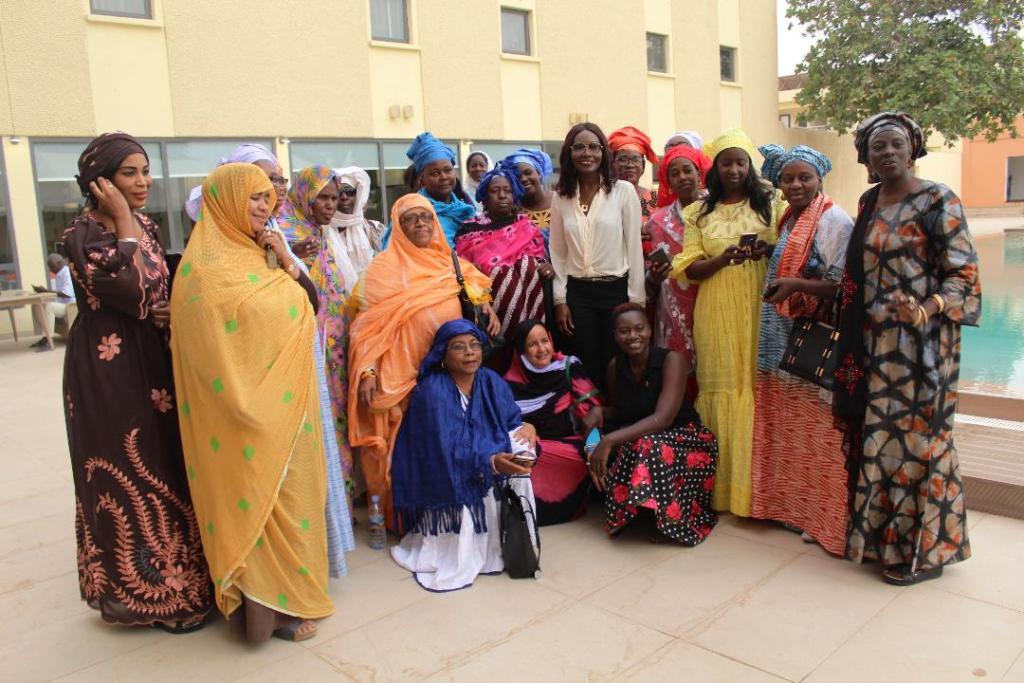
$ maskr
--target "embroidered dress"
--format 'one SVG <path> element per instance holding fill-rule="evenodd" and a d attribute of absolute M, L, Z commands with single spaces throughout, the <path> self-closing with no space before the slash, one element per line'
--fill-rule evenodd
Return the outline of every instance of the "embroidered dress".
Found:
<path fill-rule="evenodd" d="M 883 566 L 908 565 L 913 570 L 926 570 L 970 557 L 963 488 L 952 434 L 956 410 L 961 338 L 960 325 L 979 325 L 981 314 L 981 290 L 977 257 L 959 198 L 945 185 L 923 180 L 923 186 L 899 202 L 858 218 L 847 260 L 848 275 L 856 252 L 863 264 L 862 300 L 852 300 L 857 285 L 844 281 L 844 307 L 862 306 L 866 325 L 863 340 L 864 368 L 844 362 L 837 375 L 836 400 L 862 389 L 867 403 L 862 425 L 852 425 L 851 434 L 859 437 L 853 445 L 853 496 L 846 556 L 853 561 L 878 560 Z M 945 302 L 944 312 L 932 316 L 920 329 L 895 321 L 885 307 L 893 292 L 902 291 L 922 301 L 937 292 Z"/>
<path fill-rule="evenodd" d="M 188 487 L 177 418 L 179 407 L 173 381 L 167 331 L 156 328 L 148 314 L 151 306 L 168 301 L 168 271 L 157 225 L 143 214 L 134 215 L 144 232 L 137 243 L 119 242 L 115 234 L 88 215 L 76 217 L 62 237 L 80 309 L 70 333 L 64 368 L 64 405 L 75 491 L 79 581 L 82 598 L 109 622 L 132 625 L 157 623 L 190 625 L 200 622 L 212 607 L 211 583 Z M 144 271 L 137 270 L 135 251 L 140 250 Z"/>
<path fill-rule="evenodd" d="M 715 436 L 701 424 L 699 415 L 685 402 L 669 429 L 641 437 L 617 449 L 607 475 L 606 512 L 605 529 L 613 535 L 621 531 L 636 515 L 640 508 L 652 509 L 660 533 L 686 546 L 696 546 L 706 538 L 718 521 L 711 504 L 718 450 Z M 621 355 L 616 359 L 616 381 L 614 403 L 624 424 L 632 424 L 653 414 L 662 389 L 662 370 L 668 350 L 652 346 L 647 369 L 640 379 L 634 378 L 627 358 Z"/>
<path fill-rule="evenodd" d="M 538 210 L 532 210 L 520 207 L 521 213 L 525 214 L 534 225 L 546 235 L 550 229 L 551 219 L 551 211 L 550 207 L 546 209 Z"/>
<path fill-rule="evenodd" d="M 692 368 L 694 364 L 693 315 L 698 293 L 698 284 L 669 277 L 664 280 L 653 297 L 653 309 L 655 313 L 653 324 L 654 337 L 653 344 L 664 347 L 682 354 Z M 652 249 L 666 248 L 670 261 L 682 251 L 685 227 L 682 215 L 682 208 L 677 203 L 655 210 L 647 224 Z"/>
<path fill-rule="evenodd" d="M 848 514 L 846 466 L 841 434 L 833 425 L 831 394 L 806 381 L 779 369 L 793 323 L 793 318 L 782 315 L 774 304 L 763 303 L 761 307 L 760 335 L 756 381 L 752 467 L 752 517 L 782 522 L 803 529 L 831 554 L 842 555 L 845 549 Z M 820 216 L 802 278 L 822 280 L 831 267 L 842 270 L 852 225 L 850 217 L 839 207 L 833 205 Z M 767 282 L 778 277 L 780 263 L 791 246 L 793 220 L 788 220 L 768 265 Z M 795 315 L 809 315 L 814 311 L 805 309 Z"/>

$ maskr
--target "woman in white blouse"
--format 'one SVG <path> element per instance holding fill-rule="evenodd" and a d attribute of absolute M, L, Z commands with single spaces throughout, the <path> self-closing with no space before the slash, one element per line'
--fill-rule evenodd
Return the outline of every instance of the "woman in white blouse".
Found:
<path fill-rule="evenodd" d="M 645 305 L 644 266 L 641 244 L 641 208 L 633 185 L 613 179 L 610 154 L 606 137 L 597 125 L 589 122 L 575 125 L 567 134 L 560 153 L 561 172 L 551 206 L 550 252 L 555 274 L 553 290 L 556 322 L 560 333 L 571 339 L 589 377 L 600 385 L 616 348 L 612 335 L 612 311 L 618 305 L 629 301 Z"/>

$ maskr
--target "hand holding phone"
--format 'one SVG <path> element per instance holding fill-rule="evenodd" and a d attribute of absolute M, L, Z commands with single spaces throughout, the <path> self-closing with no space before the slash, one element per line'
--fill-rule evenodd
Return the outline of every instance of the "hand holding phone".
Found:
<path fill-rule="evenodd" d="M 663 245 L 662 246 L 654 250 L 649 254 L 649 258 L 652 264 L 657 265 L 670 265 L 671 261 L 668 254 L 667 248 Z"/>
<path fill-rule="evenodd" d="M 757 233 L 745 233 L 741 235 L 738 245 L 741 251 L 748 255 L 751 253 L 757 242 Z"/>

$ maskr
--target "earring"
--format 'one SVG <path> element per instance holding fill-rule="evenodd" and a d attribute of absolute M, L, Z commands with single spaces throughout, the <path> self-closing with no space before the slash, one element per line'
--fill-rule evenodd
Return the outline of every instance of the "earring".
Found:
<path fill-rule="evenodd" d="M 442 369 L 446 369 L 446 367 L 444 362 L 443 359 L 440 365 Z"/>

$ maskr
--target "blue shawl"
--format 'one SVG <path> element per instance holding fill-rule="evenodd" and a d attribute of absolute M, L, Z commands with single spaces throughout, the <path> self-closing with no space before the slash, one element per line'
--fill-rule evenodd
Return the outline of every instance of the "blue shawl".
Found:
<path fill-rule="evenodd" d="M 429 195 L 425 189 L 420 189 L 419 193 L 430 201 L 442 226 L 446 239 L 450 247 L 454 248 L 454 240 L 457 232 L 462 223 L 473 218 L 476 214 L 475 208 L 461 200 L 453 191 L 447 202 L 438 201 Z"/>
<path fill-rule="evenodd" d="M 462 410 L 460 392 L 451 376 L 441 366 L 448 341 L 461 334 L 473 334 L 483 343 L 482 335 L 473 323 L 460 319 L 447 322 L 436 333 L 432 348 L 421 366 L 418 382 L 412 393 L 395 445 L 391 464 L 393 504 L 399 529 L 432 535 L 460 532 L 463 507 L 470 509 L 476 534 L 486 531 L 484 499 L 494 483 L 490 458 L 496 453 L 512 451 L 508 432 L 522 424 L 521 413 L 508 386 L 500 376 L 485 367 L 477 371 L 467 410 Z"/>

